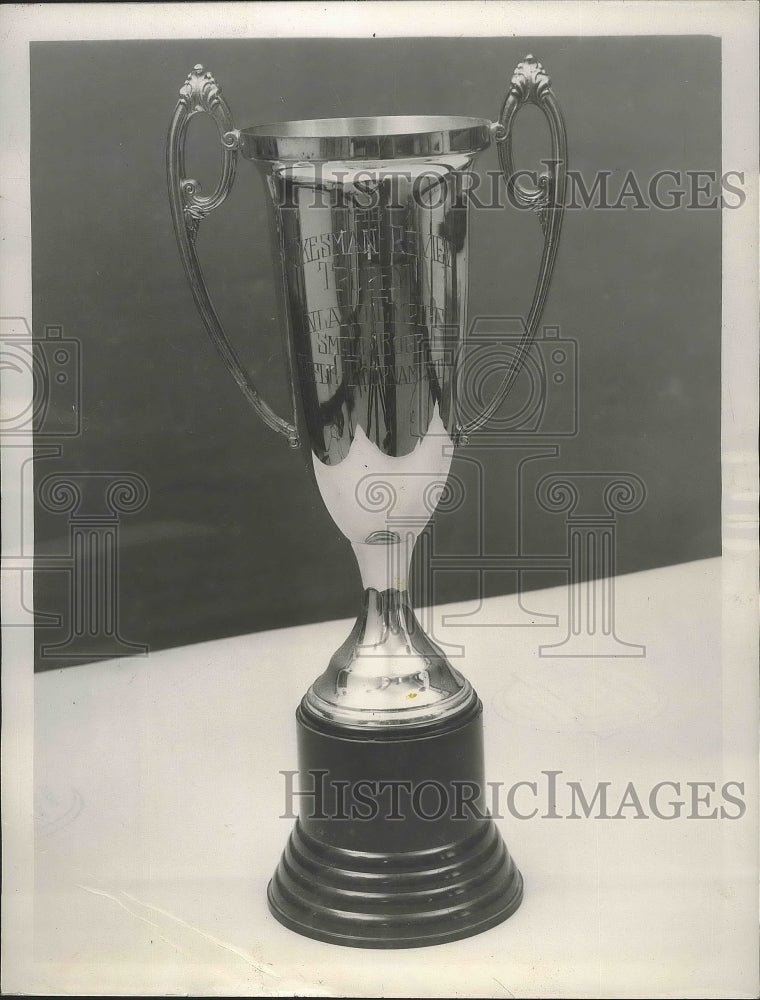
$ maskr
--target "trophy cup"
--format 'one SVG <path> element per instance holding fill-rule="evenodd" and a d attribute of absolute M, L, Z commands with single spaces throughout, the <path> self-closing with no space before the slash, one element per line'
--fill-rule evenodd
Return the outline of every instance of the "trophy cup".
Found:
<path fill-rule="evenodd" d="M 182 87 L 168 136 L 167 163 L 171 210 L 181 258 L 206 329 L 242 392 L 265 423 L 301 450 L 328 511 L 354 549 L 364 587 L 361 612 L 352 632 L 305 694 L 296 713 L 301 811 L 268 890 L 269 910 L 283 925 L 314 939 L 356 947 L 397 948 L 438 944 L 478 933 L 508 918 L 522 902 L 522 879 L 485 805 L 481 703 L 471 685 L 420 627 L 406 589 L 412 548 L 444 491 L 454 448 L 488 420 L 509 393 L 537 330 L 555 262 L 562 220 L 566 171 L 566 131 L 548 76 L 531 55 L 514 72 L 498 121 L 464 117 L 372 117 L 295 121 L 237 129 L 215 79 L 196 65 Z M 277 415 L 263 400 L 225 335 L 203 280 L 195 245 L 199 223 L 224 201 L 234 181 L 238 155 L 255 163 L 268 193 L 275 261 L 279 261 L 294 415 L 292 423 Z M 494 142 L 511 203 L 537 212 L 544 237 L 539 276 L 518 348 L 491 401 L 467 421 L 462 415 L 468 255 L 468 194 L 474 159 Z M 513 170 L 511 132 L 516 113 L 528 102 L 542 109 L 550 127 L 552 156 L 536 187 L 523 186 Z M 222 150 L 221 176 L 215 191 L 205 196 L 184 171 L 187 122 L 197 113 L 208 113 L 218 125 Z"/>

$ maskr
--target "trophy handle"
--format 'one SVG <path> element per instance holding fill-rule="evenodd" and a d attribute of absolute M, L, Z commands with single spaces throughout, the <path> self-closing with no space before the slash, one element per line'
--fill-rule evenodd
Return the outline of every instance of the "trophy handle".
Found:
<path fill-rule="evenodd" d="M 492 400 L 478 416 L 458 427 L 458 439 L 465 443 L 470 433 L 483 426 L 500 406 L 510 391 L 520 371 L 537 332 L 554 269 L 565 208 L 567 141 L 564 119 L 551 87 L 551 80 L 540 63 L 530 54 L 516 68 L 497 123 L 492 126 L 502 173 L 511 200 L 520 207 L 529 208 L 537 213 L 544 237 L 544 243 L 537 282 L 522 336 L 516 354 Z M 538 187 L 529 187 L 521 184 L 515 173 L 512 151 L 512 127 L 518 111 L 527 104 L 532 104 L 540 108 L 547 120 L 551 136 L 552 159 L 544 162 L 549 169 L 538 177 Z"/>
<path fill-rule="evenodd" d="M 181 258 L 198 309 L 213 343 L 246 398 L 262 420 L 271 428 L 285 435 L 291 447 L 299 447 L 299 437 L 295 425 L 279 417 L 261 397 L 251 377 L 243 367 L 225 333 L 206 287 L 195 246 L 198 229 L 202 220 L 225 201 L 235 179 L 239 132 L 233 128 L 231 112 L 213 76 L 200 65 L 196 65 L 180 90 L 180 96 L 172 119 L 167 142 L 167 175 L 172 218 Z M 216 189 L 211 195 L 200 195 L 200 183 L 185 176 L 185 138 L 190 119 L 197 113 L 208 113 L 218 125 L 222 147 L 222 173 Z"/>

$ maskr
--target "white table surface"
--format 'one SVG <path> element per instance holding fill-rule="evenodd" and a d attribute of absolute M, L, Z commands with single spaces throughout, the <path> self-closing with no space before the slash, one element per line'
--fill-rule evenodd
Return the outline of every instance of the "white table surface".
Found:
<path fill-rule="evenodd" d="M 613 812 L 630 780 L 643 801 L 658 781 L 688 781 L 744 781 L 747 811 L 740 819 L 634 819 L 630 808 L 625 819 L 499 819 L 499 825 L 526 879 L 524 904 L 511 920 L 474 938 L 432 948 L 386 951 L 341 948 L 300 937 L 279 925 L 267 911 L 265 889 L 293 823 L 285 818 L 284 770 L 296 769 L 294 709 L 306 688 L 348 632 L 351 622 L 335 622 L 256 634 L 42 674 L 35 677 L 35 867 L 33 948 L 25 981 L 27 992 L 224 995 L 609 997 L 614 996 L 754 996 L 757 992 L 757 835 L 753 741 L 736 735 L 754 712 L 754 689 L 720 650 L 725 600 L 717 558 L 617 578 L 617 632 L 622 639 L 647 646 L 645 658 L 540 658 L 538 646 L 561 639 L 561 628 L 495 627 L 487 622 L 530 621 L 515 597 L 491 598 L 477 615 L 478 628 L 440 624 L 440 615 L 475 607 L 441 608 L 435 637 L 464 645 L 467 655 L 456 663 L 471 679 L 484 702 L 487 779 L 496 782 L 535 781 L 545 789 L 545 771 L 561 771 L 559 811 L 569 811 L 565 781 L 578 781 L 591 793 L 599 781 L 609 781 Z M 567 593 L 560 589 L 527 594 L 522 603 L 534 612 L 563 614 Z"/>

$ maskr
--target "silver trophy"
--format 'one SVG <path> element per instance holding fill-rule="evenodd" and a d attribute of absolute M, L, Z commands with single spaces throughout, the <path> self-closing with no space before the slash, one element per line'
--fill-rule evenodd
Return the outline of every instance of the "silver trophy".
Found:
<path fill-rule="evenodd" d="M 498 120 L 463 117 L 371 117 L 295 121 L 236 129 L 217 82 L 202 66 L 194 67 L 182 88 L 169 133 L 167 163 L 171 211 L 182 261 L 206 329 L 241 390 L 263 421 L 302 451 L 325 506 L 356 554 L 364 588 L 361 612 L 351 633 L 307 691 L 296 713 L 301 784 L 311 789 L 268 890 L 270 910 L 287 927 L 320 940 L 362 947 L 411 947 L 459 939 L 493 926 L 513 914 L 522 899 L 522 880 L 485 805 L 480 701 L 471 685 L 420 627 L 407 588 L 412 549 L 444 490 L 454 451 L 499 408 L 512 387 L 536 333 L 554 267 L 562 222 L 567 158 L 565 127 L 547 75 L 531 55 L 516 68 Z M 294 415 L 292 422 L 277 415 L 265 402 L 231 347 L 206 289 L 195 248 L 199 223 L 225 200 L 233 184 L 239 154 L 256 165 L 269 197 L 274 260 L 279 262 Z M 488 406 L 465 420 L 462 406 L 467 305 L 468 197 L 475 158 L 494 142 L 511 202 L 536 211 L 544 236 L 539 276 L 518 348 Z M 512 166 L 511 131 L 517 111 L 528 102 L 542 109 L 551 131 L 552 157 L 535 188 L 521 185 Z M 223 166 L 217 189 L 207 196 L 185 172 L 184 151 L 187 124 L 198 112 L 211 115 L 219 128 Z"/>

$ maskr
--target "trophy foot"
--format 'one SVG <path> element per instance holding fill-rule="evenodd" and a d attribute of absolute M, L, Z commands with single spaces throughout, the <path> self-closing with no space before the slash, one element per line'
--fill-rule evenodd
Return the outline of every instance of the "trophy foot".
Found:
<path fill-rule="evenodd" d="M 344 946 L 374 948 L 410 948 L 444 943 L 474 935 L 503 922 L 516 911 L 522 900 L 524 882 L 485 806 L 481 715 L 482 707 L 477 698 L 457 718 L 402 732 L 384 729 L 359 734 L 311 716 L 303 703 L 297 714 L 301 797 L 301 813 L 268 889 L 269 909 L 281 924 L 304 936 Z"/>

